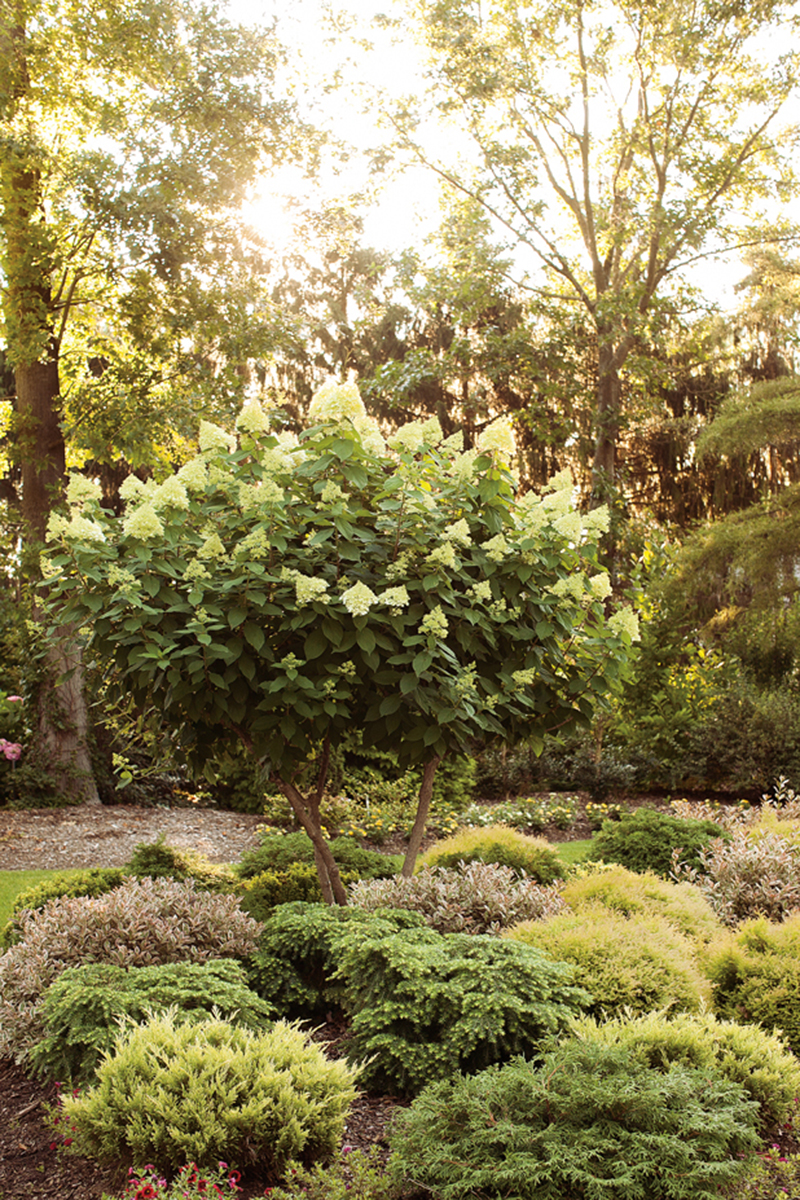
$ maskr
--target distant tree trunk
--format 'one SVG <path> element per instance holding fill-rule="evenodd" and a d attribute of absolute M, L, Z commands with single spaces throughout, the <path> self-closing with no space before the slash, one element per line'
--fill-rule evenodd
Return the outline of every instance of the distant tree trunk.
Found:
<path fill-rule="evenodd" d="M 597 395 L 595 419 L 595 447 L 592 468 L 592 506 L 597 507 L 612 499 L 616 478 L 616 452 L 619 435 L 621 412 L 621 387 L 615 348 L 611 342 L 601 337 L 599 342 Z"/>

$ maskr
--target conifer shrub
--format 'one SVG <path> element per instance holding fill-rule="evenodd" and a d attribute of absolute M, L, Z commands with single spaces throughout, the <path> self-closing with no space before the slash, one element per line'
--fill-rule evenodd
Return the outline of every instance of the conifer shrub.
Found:
<path fill-rule="evenodd" d="M 559 883 L 543 886 L 530 879 L 518 877 L 510 867 L 475 861 L 457 868 L 424 868 L 410 879 L 399 875 L 387 880 L 362 880 L 349 885 L 350 904 L 371 911 L 384 908 L 408 909 L 420 913 L 427 924 L 441 933 L 499 933 L 502 929 L 527 919 L 540 919 L 557 914 L 565 909 Z"/>
<path fill-rule="evenodd" d="M 251 879 L 267 871 L 286 870 L 297 863 L 314 864 L 313 842 L 304 831 L 283 834 L 271 833 L 263 836 L 258 847 L 243 854 L 234 869 L 241 879 Z M 330 850 L 341 871 L 348 872 L 351 877 L 370 878 L 382 878 L 390 876 L 400 869 L 403 860 L 398 856 L 390 856 L 364 849 L 352 837 L 340 836 L 329 841 Z"/>
<path fill-rule="evenodd" d="M 637 1014 L 668 1007 L 681 1011 L 699 1009 L 708 996 L 708 984 L 694 958 L 695 948 L 665 919 L 654 915 L 629 918 L 595 903 L 584 907 L 579 912 L 560 915 L 545 921 L 525 922 L 505 932 L 503 937 L 537 948 L 558 961 L 574 964 L 575 982 L 592 995 L 589 1011 L 595 1016 L 620 1014 L 623 1010 Z"/>
<path fill-rule="evenodd" d="M 338 940 L 351 926 L 357 939 L 372 931 L 377 938 L 404 929 L 424 928 L 422 915 L 405 910 L 383 910 L 368 912 L 358 908 L 296 902 L 278 906 L 264 924 L 256 950 L 247 962 L 249 986 L 282 1014 L 291 1018 L 321 1019 L 329 1010 L 340 1008 L 343 1002 L 343 983 L 336 976 L 338 961 Z"/>
<path fill-rule="evenodd" d="M 45 1036 L 29 1051 L 28 1060 L 34 1073 L 45 1078 L 84 1083 L 93 1077 L 102 1055 L 111 1051 L 120 1030 L 120 1022 L 142 1023 L 149 1014 L 172 1009 L 176 1020 L 192 1022 L 214 1016 L 251 1029 L 262 1029 L 277 1016 L 275 1010 L 247 987 L 244 968 L 239 962 L 229 959 L 192 963 L 168 963 L 155 966 L 126 968 L 108 963 L 93 963 L 67 969 L 44 991 L 39 1013 Z"/>
<path fill-rule="evenodd" d="M 676 855 L 673 862 L 673 875 L 678 879 L 692 883 L 704 894 L 722 922 L 734 926 L 741 921 L 761 916 L 779 922 L 789 913 L 800 906 L 800 852 L 787 840 L 774 833 L 739 829 L 728 842 L 714 841 L 697 855 L 697 865 L 691 866 L 682 861 L 682 856 Z"/>
<path fill-rule="evenodd" d="M 719 837 L 729 839 L 731 835 L 714 822 L 683 818 L 641 807 L 622 815 L 618 821 L 604 821 L 601 830 L 594 837 L 586 857 L 588 861 L 601 861 L 617 863 L 639 873 L 651 871 L 666 878 L 671 872 L 673 849 L 680 848 L 680 858 L 690 866 L 699 866 L 698 853 L 709 846 L 712 839 Z"/>
<path fill-rule="evenodd" d="M 648 1066 L 628 1047 L 570 1040 L 546 1052 L 538 1064 L 518 1057 L 508 1064 L 434 1084 L 395 1117 L 390 1136 L 390 1176 L 443 1200 L 650 1200 L 718 1200 L 719 1189 L 744 1176 L 747 1156 L 757 1147 L 758 1104 L 747 1098 L 743 1088 L 720 1075 L 675 1062 L 660 1070 Z"/>
<path fill-rule="evenodd" d="M 198 890 L 193 881 L 127 879 L 119 888 L 94 898 L 76 897 L 49 901 L 40 911 L 20 913 L 21 941 L 0 956 L 0 1056 L 12 1056 L 20 1063 L 43 1033 L 38 1011 L 43 992 L 66 968 L 92 962 L 109 962 L 123 967 L 224 958 L 246 958 L 256 947 L 260 925 L 241 910 L 235 897 Z"/>
<path fill-rule="evenodd" d="M 15 899 L 12 908 L 12 915 L 0 934 L 0 945 L 4 950 L 19 941 L 21 934 L 19 914 L 25 911 L 38 911 L 50 900 L 79 896 L 92 897 L 104 894 L 121 885 L 125 877 L 125 870 L 121 868 L 91 868 L 75 873 L 58 873 L 20 892 Z"/>
<path fill-rule="evenodd" d="M 773 923 L 764 918 L 757 918 L 746 922 L 738 929 L 722 936 L 712 947 L 705 964 L 705 970 L 712 984 L 713 1009 L 721 1016 L 740 1022 L 757 1023 L 782 1033 L 794 1052 L 800 1051 L 800 912 L 789 915 L 783 923 Z"/>
<path fill-rule="evenodd" d="M 544 1036 L 558 1030 L 590 1000 L 586 993 L 572 984 L 572 970 L 529 947 L 490 936 L 458 934 L 441 935 L 430 929 L 411 928 L 388 934 L 353 924 L 337 942 L 338 977 L 343 981 L 345 1005 L 354 1014 L 346 1053 L 353 1061 L 364 1062 L 364 1080 L 379 1091 L 413 1096 L 429 1083 L 461 1071 L 472 1072 L 520 1053 L 533 1054 Z"/>
<path fill-rule="evenodd" d="M 496 825 L 483 828 L 462 828 L 452 835 L 435 843 L 418 860 L 418 870 L 424 867 L 455 867 L 461 862 L 468 863 L 477 861 L 507 866 L 519 874 L 525 874 L 539 884 L 548 885 L 565 876 L 566 869 L 553 847 L 544 839 L 524 834 L 508 826 Z"/>
<path fill-rule="evenodd" d="M 139 878 L 167 878 L 193 881 L 199 889 L 221 892 L 235 892 L 236 880 L 229 866 L 212 863 L 207 857 L 192 850 L 175 848 L 167 844 L 162 833 L 153 843 L 142 843 L 136 846 L 125 867 L 126 873 Z"/>
<path fill-rule="evenodd" d="M 84 1092 L 63 1099 L 63 1117 L 74 1130 L 71 1152 L 105 1161 L 155 1162 L 163 1169 L 176 1169 L 191 1160 L 201 1167 L 234 1161 L 243 1172 L 256 1164 L 276 1182 L 290 1159 L 308 1164 L 333 1156 L 342 1137 L 345 1117 L 355 1095 L 356 1072 L 342 1061 L 331 1061 L 295 1026 L 279 1021 L 269 1031 L 255 1032 L 215 1019 L 194 1024 L 179 1023 L 169 1011 L 120 1035 L 112 1055 L 99 1064 L 96 1084 Z"/>
<path fill-rule="evenodd" d="M 628 1047 L 649 1067 L 662 1069 L 674 1062 L 721 1074 L 744 1089 L 750 1099 L 758 1103 L 762 1128 L 786 1124 L 794 1116 L 800 1091 L 800 1064 L 781 1038 L 756 1025 L 721 1020 L 704 1010 L 697 1014 L 654 1012 L 635 1017 L 626 1016 L 600 1021 L 588 1016 L 578 1017 L 572 1022 L 571 1031 L 581 1040 Z"/>
<path fill-rule="evenodd" d="M 640 874 L 620 865 L 609 865 L 606 870 L 577 873 L 564 884 L 562 894 L 567 904 L 577 912 L 589 905 L 599 904 L 630 918 L 651 915 L 663 917 L 690 941 L 701 944 L 710 942 L 720 931 L 720 923 L 710 903 L 698 888 L 686 882 L 678 883 L 666 880 L 650 871 Z"/>

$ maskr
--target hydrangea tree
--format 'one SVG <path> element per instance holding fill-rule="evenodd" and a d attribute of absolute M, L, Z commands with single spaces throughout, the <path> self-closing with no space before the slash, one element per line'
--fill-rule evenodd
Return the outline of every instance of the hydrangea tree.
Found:
<path fill-rule="evenodd" d="M 606 615 L 610 579 L 597 567 L 595 538 L 606 527 L 606 512 L 577 513 L 568 476 L 556 477 L 542 494 L 515 495 L 512 427 L 500 419 L 486 429 L 477 448 L 464 450 L 459 436 L 444 440 L 436 419 L 407 425 L 385 441 L 376 422 L 367 416 L 355 385 L 327 384 L 315 395 L 301 436 L 273 431 L 270 413 L 248 403 L 238 418 L 236 436 L 203 422 L 198 455 L 161 483 L 127 480 L 122 489 L 126 510 L 120 518 L 101 508 L 99 490 L 90 480 L 73 476 L 67 492 L 69 512 L 50 519 L 47 588 L 60 619 L 84 625 L 96 655 L 113 661 L 117 683 L 142 703 L 156 703 L 191 762 L 202 767 L 235 739 L 266 764 L 313 842 L 324 893 L 344 903 L 346 896 L 321 830 L 319 812 L 330 748 L 360 729 L 365 745 L 395 753 L 401 766 L 423 767 L 419 806 L 403 871 L 410 875 L 423 833 L 435 768 L 447 752 L 465 753 L 485 739 L 528 740 L 541 747 L 546 733 L 583 725 L 617 679 L 638 628 L 629 608 Z M 321 768 L 315 789 L 305 796 L 296 784 L 301 771 L 316 755 Z"/>

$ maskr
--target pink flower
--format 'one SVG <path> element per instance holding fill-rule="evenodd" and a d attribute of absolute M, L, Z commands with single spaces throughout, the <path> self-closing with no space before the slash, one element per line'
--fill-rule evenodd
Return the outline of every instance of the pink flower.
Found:
<path fill-rule="evenodd" d="M 6 697 L 7 702 L 12 703 L 22 702 L 22 697 L 17 695 L 14 695 Z"/>
<path fill-rule="evenodd" d="M 9 742 L 4 738 L 0 738 L 0 750 L 7 760 L 12 761 L 17 761 L 20 757 L 22 752 L 22 748 L 21 744 Z"/>

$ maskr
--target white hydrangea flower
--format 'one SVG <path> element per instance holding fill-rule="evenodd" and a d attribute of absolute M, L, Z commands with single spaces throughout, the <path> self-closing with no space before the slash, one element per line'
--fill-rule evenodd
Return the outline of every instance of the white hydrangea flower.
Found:
<path fill-rule="evenodd" d="M 198 437 L 200 448 L 203 452 L 209 452 L 221 449 L 232 452 L 236 447 L 236 440 L 234 436 L 228 433 L 219 426 L 201 419 Z"/>
<path fill-rule="evenodd" d="M 140 480 L 134 475 L 128 475 L 120 486 L 119 490 L 119 494 L 122 499 L 127 502 L 132 502 L 143 501 L 151 490 Z"/>
<path fill-rule="evenodd" d="M 449 624 L 446 616 L 443 612 L 441 606 L 438 605 L 424 616 L 419 626 L 419 632 L 424 636 L 432 637 L 441 640 L 447 636 L 449 629 Z"/>
<path fill-rule="evenodd" d="M 279 442 L 276 446 L 266 448 L 262 453 L 260 459 L 261 465 L 268 475 L 282 474 L 290 471 L 295 461 L 293 455 Z"/>
<path fill-rule="evenodd" d="M 581 517 L 579 513 L 573 510 L 558 517 L 553 523 L 555 528 L 565 537 L 571 542 L 578 543 L 581 539 L 583 528 Z"/>
<path fill-rule="evenodd" d="M 126 535 L 143 540 L 164 536 L 164 527 L 151 503 L 142 503 L 125 516 L 123 522 L 123 531 Z"/>
<path fill-rule="evenodd" d="M 49 515 L 46 531 L 46 541 L 58 540 L 66 533 L 70 523 L 64 515 L 53 512 Z"/>
<path fill-rule="evenodd" d="M 585 591 L 585 578 L 581 572 L 575 572 L 558 580 L 547 589 L 549 593 L 560 598 L 581 601 Z"/>
<path fill-rule="evenodd" d="M 211 575 L 207 567 L 201 560 L 197 558 L 189 561 L 184 572 L 184 579 L 189 581 L 198 580 L 209 579 Z"/>
<path fill-rule="evenodd" d="M 240 540 L 236 547 L 236 553 L 256 560 L 268 555 L 270 548 L 265 531 L 262 527 L 257 527 Z"/>
<path fill-rule="evenodd" d="M 626 606 L 613 613 L 608 622 L 608 628 L 614 633 L 627 635 L 632 642 L 640 640 L 639 622 L 638 617 L 634 610 Z"/>
<path fill-rule="evenodd" d="M 381 432 L 377 420 L 368 416 L 354 418 L 353 423 L 354 427 L 359 436 L 363 449 L 376 457 L 383 457 L 386 453 L 386 443 Z"/>
<path fill-rule="evenodd" d="M 604 505 L 591 510 L 585 514 L 583 519 L 586 532 L 590 534 L 602 534 L 607 533 L 610 527 L 610 513 L 607 505 Z"/>
<path fill-rule="evenodd" d="M 509 548 L 506 538 L 503 534 L 498 534 L 481 545 L 486 554 L 492 561 L 501 562 L 508 552 Z"/>
<path fill-rule="evenodd" d="M 141 588 L 141 583 L 132 572 L 120 567 L 116 564 L 112 563 L 109 567 L 108 572 L 108 582 L 113 586 L 121 588 Z"/>
<path fill-rule="evenodd" d="M 379 602 L 377 595 L 363 582 L 359 581 L 344 592 L 341 597 L 344 606 L 353 616 L 360 616 L 365 615 L 373 605 Z"/>
<path fill-rule="evenodd" d="M 436 416 L 428 419 L 409 422 L 396 431 L 390 438 L 388 443 L 391 448 L 398 452 L 405 451 L 414 455 L 425 445 L 438 445 L 442 438 L 441 426 Z"/>
<path fill-rule="evenodd" d="M 558 516 L 562 516 L 574 511 L 574 489 L 572 487 L 544 495 L 541 502 L 543 508 L 549 513 Z"/>
<path fill-rule="evenodd" d="M 227 551 L 219 536 L 216 532 L 211 532 L 197 552 L 199 558 L 209 559 L 214 558 L 221 559 L 227 557 Z"/>
<path fill-rule="evenodd" d="M 354 382 L 340 383 L 330 379 L 314 393 L 308 411 L 308 419 L 312 422 L 340 422 L 348 419 L 353 421 L 357 418 L 366 416 L 366 411 L 357 386 Z"/>
<path fill-rule="evenodd" d="M 293 582 L 295 587 L 296 600 L 299 605 L 304 605 L 313 601 L 328 603 L 330 598 L 327 594 L 328 588 L 327 582 L 323 579 L 304 576 L 299 571 L 284 567 L 281 571 L 281 579 Z"/>
<path fill-rule="evenodd" d="M 77 540 L 105 542 L 106 538 L 103 530 L 100 525 L 77 513 L 70 520 L 65 532 L 65 536 Z"/>
<path fill-rule="evenodd" d="M 478 447 L 481 452 L 494 452 L 503 457 L 509 459 L 515 455 L 516 447 L 513 425 L 510 419 L 506 417 L 500 417 L 487 426 L 480 434 L 478 438 Z"/>
<path fill-rule="evenodd" d="M 544 493 L 561 491 L 566 490 L 572 491 L 573 487 L 573 482 L 571 473 L 568 468 L 564 468 L 549 480 L 542 490 Z"/>
<path fill-rule="evenodd" d="M 539 677 L 539 671 L 535 668 L 526 668 L 512 672 L 512 680 L 517 687 L 522 687 L 535 685 L 538 681 Z"/>
<path fill-rule="evenodd" d="M 453 477 L 457 482 L 464 483 L 472 479 L 474 472 L 474 464 L 480 452 L 476 449 L 471 449 L 455 456 L 445 469 L 447 473 Z"/>
<path fill-rule="evenodd" d="M 320 494 L 320 497 L 323 503 L 333 503 L 339 500 L 345 499 L 345 493 L 335 481 L 328 480 L 324 485 Z"/>
<path fill-rule="evenodd" d="M 490 582 L 487 580 L 481 580 L 471 586 L 468 590 L 468 594 L 475 600 L 480 602 L 489 603 L 492 599 L 492 591 Z"/>
<path fill-rule="evenodd" d="M 403 551 L 397 557 L 394 562 L 389 563 L 386 568 L 385 573 L 387 580 L 391 580 L 408 575 L 411 561 L 411 555 L 410 551 Z"/>
<path fill-rule="evenodd" d="M 603 572 L 590 577 L 588 581 L 588 588 L 591 595 L 592 599 L 601 601 L 607 598 L 612 592 L 611 582 L 608 573 Z"/>
<path fill-rule="evenodd" d="M 442 452 L 450 454 L 457 454 L 463 451 L 464 441 L 464 437 L 463 430 L 458 430 L 447 438 L 442 442 L 440 448 Z"/>
<path fill-rule="evenodd" d="M 206 463 L 201 457 L 195 457 L 182 466 L 177 473 L 178 478 L 190 492 L 198 492 L 204 489 L 208 481 L 208 472 Z"/>
<path fill-rule="evenodd" d="M 244 404 L 236 420 L 236 428 L 243 432 L 255 435 L 268 432 L 270 425 L 269 416 L 254 398 Z"/>
<path fill-rule="evenodd" d="M 472 542 L 468 522 L 463 518 L 446 526 L 442 534 L 443 538 L 448 541 L 453 542 L 465 548 L 471 546 Z"/>
<path fill-rule="evenodd" d="M 187 510 L 189 506 L 189 498 L 183 482 L 174 474 L 156 488 L 152 497 L 152 503 L 156 509 L 162 506 L 167 506 Z"/>
<path fill-rule="evenodd" d="M 407 606 L 410 602 L 410 597 L 404 584 L 387 589 L 380 594 L 379 599 L 380 602 L 398 610 Z"/>
<path fill-rule="evenodd" d="M 81 475 L 70 474 L 66 490 L 66 500 L 71 505 L 80 505 L 86 502 L 99 501 L 102 497 L 102 489 L 100 484 Z"/>
<path fill-rule="evenodd" d="M 433 566 L 443 566 L 450 569 L 454 569 L 458 566 L 453 544 L 449 541 L 445 541 L 426 556 L 425 562 Z"/>

